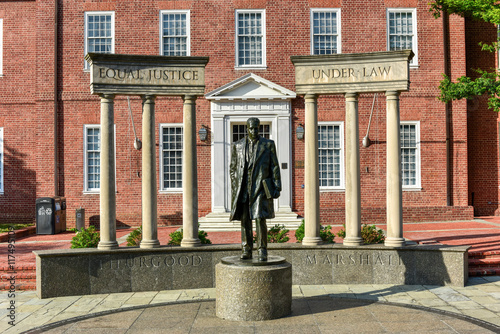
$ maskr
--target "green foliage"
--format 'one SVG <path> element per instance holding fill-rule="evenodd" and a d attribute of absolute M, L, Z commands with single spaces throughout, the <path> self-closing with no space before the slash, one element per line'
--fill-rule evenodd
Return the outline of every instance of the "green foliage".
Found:
<path fill-rule="evenodd" d="M 99 236 L 99 232 L 96 231 L 94 226 L 90 226 L 88 229 L 83 228 L 77 231 L 75 236 L 72 239 L 71 244 L 71 248 L 96 248 L 98 245 L 100 237 Z"/>
<path fill-rule="evenodd" d="M 361 231 L 361 236 L 365 244 L 376 244 L 383 243 L 385 239 L 384 231 L 380 229 L 377 229 L 375 225 L 371 225 L 363 224 Z"/>
<path fill-rule="evenodd" d="M 180 229 L 169 234 L 170 238 L 168 245 L 180 245 L 183 237 L 183 229 Z M 203 244 L 209 244 L 213 243 L 207 238 L 207 234 L 204 230 L 199 230 L 198 233 L 198 237 L 200 240 L 202 245 Z"/>
<path fill-rule="evenodd" d="M 268 230 L 267 239 L 268 239 L 268 243 L 284 243 L 288 242 L 290 238 L 288 236 L 289 230 L 284 227 L 286 226 L 282 225 L 276 224 Z M 253 237 L 253 243 L 257 242 L 255 233 Z"/>
<path fill-rule="evenodd" d="M 497 0 L 435 0 L 429 3 L 430 7 L 430 12 L 437 18 L 441 16 L 441 12 L 446 12 L 450 14 L 456 14 L 465 17 L 470 17 L 487 22 L 495 24 L 500 24 L 500 5 Z"/>
<path fill-rule="evenodd" d="M 33 226 L 33 224 L 0 224 L 0 233 L 2 233 L 9 232 L 11 229 L 16 230 L 31 226 Z"/>
<path fill-rule="evenodd" d="M 498 112 L 500 111 L 500 100 L 498 97 L 500 90 L 498 82 L 498 71 L 489 72 L 481 70 L 476 71 L 481 75 L 475 79 L 463 76 L 457 79 L 457 82 L 452 82 L 450 78 L 445 75 L 439 86 L 441 93 L 438 99 L 444 102 L 449 102 L 453 100 L 468 99 L 485 94 L 489 95 L 488 107 Z M 496 25 L 500 24 L 500 3 L 496 0 L 434 0 L 429 3 L 430 9 L 436 19 L 440 17 L 442 13 L 455 14 L 465 17 L 469 17 Z M 493 52 L 499 50 L 499 40 L 478 43 L 483 50 Z"/>
<path fill-rule="evenodd" d="M 140 227 L 132 231 L 129 235 L 126 240 L 127 242 L 127 246 L 139 246 L 140 243 L 142 239 L 142 226 L 140 226 Z"/>
<path fill-rule="evenodd" d="M 361 230 L 361 236 L 363 240 L 364 244 L 374 244 L 383 243 L 385 239 L 384 231 L 380 229 L 377 229 L 375 225 L 371 225 L 363 224 Z M 345 224 L 343 224 L 343 229 L 340 230 L 337 234 L 338 237 L 344 238 L 346 237 L 345 226 Z"/>
<path fill-rule="evenodd" d="M 335 235 L 331 232 L 331 226 L 324 226 L 320 225 L 320 229 L 319 233 L 321 238 L 323 242 L 328 243 L 335 243 L 334 239 Z M 295 232 L 296 242 L 298 243 L 302 242 L 303 239 L 305 235 L 305 223 L 303 219 L 302 222 L 298 229 Z"/>
<path fill-rule="evenodd" d="M 464 76 L 457 79 L 457 82 L 452 82 L 449 77 L 443 75 L 444 79 L 440 83 L 439 88 L 441 92 L 439 99 L 444 102 L 448 102 L 453 100 L 468 99 L 484 94 L 489 95 L 488 106 L 495 111 L 500 111 L 500 101 L 497 96 L 500 94 L 500 89 L 499 72 L 488 72 L 480 70 L 475 70 L 481 75 L 479 78 L 473 79 Z"/>
<path fill-rule="evenodd" d="M 296 242 L 298 243 L 302 242 L 303 239 L 305 235 L 305 223 L 303 219 L 302 222 L 300 226 L 299 226 L 295 232 L 295 234 Z"/>

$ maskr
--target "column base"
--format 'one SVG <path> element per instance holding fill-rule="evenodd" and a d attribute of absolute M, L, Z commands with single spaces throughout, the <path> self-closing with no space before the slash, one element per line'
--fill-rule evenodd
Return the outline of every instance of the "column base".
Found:
<path fill-rule="evenodd" d="M 404 238 L 388 237 L 385 240 L 384 244 L 385 246 L 394 247 L 400 247 L 405 246 L 405 240 Z"/>
<path fill-rule="evenodd" d="M 101 250 L 109 250 L 118 248 L 119 246 L 117 242 L 118 241 L 100 241 L 97 248 Z"/>
<path fill-rule="evenodd" d="M 360 237 L 346 237 L 345 239 L 344 237 L 343 244 L 345 246 L 359 246 L 363 244 L 363 239 Z"/>
<path fill-rule="evenodd" d="M 320 237 L 304 237 L 302 241 L 302 245 L 307 246 L 313 246 L 320 245 L 324 242 L 323 241 Z"/>
<path fill-rule="evenodd" d="M 181 243 L 181 247 L 194 247 L 202 245 L 200 239 L 182 239 Z"/>
<path fill-rule="evenodd" d="M 155 239 L 157 240 L 142 240 L 140 243 L 140 248 L 155 248 L 160 246 L 160 244 L 159 240 Z"/>

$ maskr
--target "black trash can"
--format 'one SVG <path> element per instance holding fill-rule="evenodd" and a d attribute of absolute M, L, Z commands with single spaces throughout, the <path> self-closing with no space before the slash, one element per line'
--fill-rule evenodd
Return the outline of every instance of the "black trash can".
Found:
<path fill-rule="evenodd" d="M 66 230 L 66 199 L 63 197 L 45 197 L 36 199 L 36 234 L 55 234 Z"/>

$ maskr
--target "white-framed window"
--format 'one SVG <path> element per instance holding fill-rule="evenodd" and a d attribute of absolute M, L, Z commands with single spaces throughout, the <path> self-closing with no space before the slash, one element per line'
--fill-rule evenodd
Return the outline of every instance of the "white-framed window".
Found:
<path fill-rule="evenodd" d="M 182 184 L 183 142 L 183 128 L 182 124 L 176 123 L 174 124 L 160 124 L 160 191 L 165 192 L 182 192 Z"/>
<path fill-rule="evenodd" d="M 100 129 L 100 125 L 85 125 L 84 142 L 84 161 L 85 159 L 84 168 L 85 169 L 84 176 L 84 192 L 98 192 L 100 189 L 100 154 L 101 148 Z"/>
<path fill-rule="evenodd" d="M 3 20 L 4 19 L 0 18 L 0 77 L 3 76 Z"/>
<path fill-rule="evenodd" d="M 411 66 L 418 66 L 418 54 L 417 31 L 417 13 L 416 8 L 387 8 L 387 49 L 390 51 L 411 49 L 415 55 L 414 56 L 410 63 Z"/>
<path fill-rule="evenodd" d="M 402 121 L 400 124 L 401 157 L 402 185 L 403 189 L 420 189 L 421 187 L 420 154 L 420 127 L 418 121 Z"/>
<path fill-rule="evenodd" d="M 321 190 L 338 189 L 345 189 L 344 174 L 344 153 L 343 122 L 320 122 L 318 125 L 318 145 L 319 167 L 319 184 Z"/>
<path fill-rule="evenodd" d="M 313 8 L 310 13 L 311 33 L 311 55 L 336 54 L 341 52 L 341 13 L 340 9 L 322 9 L 324 8 L 317 9 Z"/>
<path fill-rule="evenodd" d="M 160 13 L 160 54 L 167 56 L 190 56 L 190 10 L 162 10 Z"/>
<path fill-rule="evenodd" d="M 102 11 L 100 12 L 85 12 L 85 48 L 84 56 L 88 53 L 114 53 L 115 41 L 114 34 L 115 36 L 115 15 L 113 11 Z M 85 69 L 89 69 L 88 63 L 85 60 Z"/>
<path fill-rule="evenodd" d="M 236 10 L 235 15 L 236 29 L 236 67 L 243 68 L 261 68 L 266 66 L 266 27 L 265 10 Z"/>
<path fill-rule="evenodd" d="M 0 194 L 3 194 L 4 192 L 4 158 L 3 139 L 3 129 L 4 128 L 0 127 Z"/>

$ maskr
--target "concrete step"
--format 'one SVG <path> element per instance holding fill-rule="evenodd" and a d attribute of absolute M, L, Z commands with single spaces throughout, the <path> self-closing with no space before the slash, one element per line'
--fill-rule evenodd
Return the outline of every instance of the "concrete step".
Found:
<path fill-rule="evenodd" d="M 205 231 L 241 231 L 241 225 L 239 221 L 229 221 L 230 213 L 211 213 L 206 216 L 199 218 L 199 229 Z M 299 218 L 298 215 L 292 212 L 287 213 L 276 213 L 275 218 L 267 220 L 268 228 L 277 224 L 284 225 L 287 229 L 291 230 L 295 230 L 299 227 L 302 222 L 303 218 Z"/>

